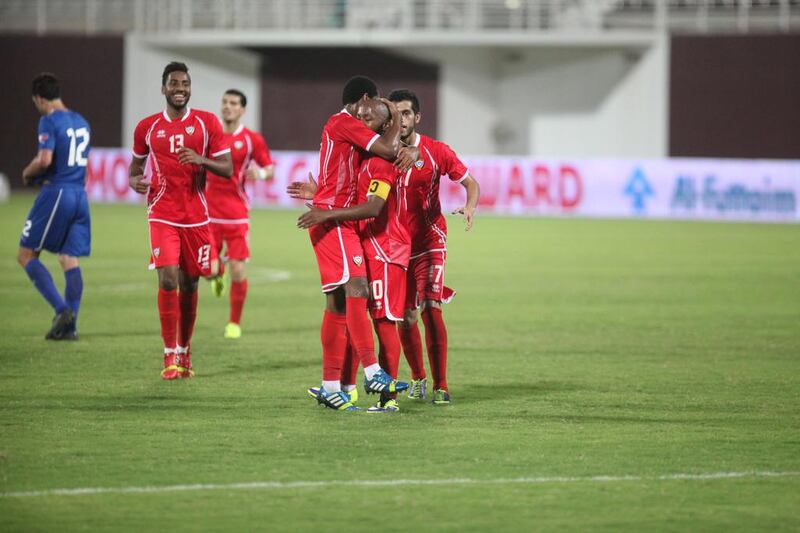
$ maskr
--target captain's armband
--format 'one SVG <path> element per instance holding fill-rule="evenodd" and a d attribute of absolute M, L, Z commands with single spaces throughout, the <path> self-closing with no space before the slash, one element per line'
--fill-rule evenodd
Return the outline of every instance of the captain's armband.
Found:
<path fill-rule="evenodd" d="M 385 182 L 373 179 L 370 183 L 368 189 L 367 196 L 377 196 L 385 201 L 388 197 L 391 190 L 391 186 Z"/>

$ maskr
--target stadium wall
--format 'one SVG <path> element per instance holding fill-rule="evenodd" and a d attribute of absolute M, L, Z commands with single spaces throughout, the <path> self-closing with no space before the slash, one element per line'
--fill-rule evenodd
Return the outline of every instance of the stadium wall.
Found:
<path fill-rule="evenodd" d="M 593 48 L 569 47 L 405 49 L 403 53 L 435 60 L 441 67 L 439 90 L 439 121 L 441 136 L 459 152 L 492 155 L 518 155 L 529 154 L 564 157 L 664 157 L 667 153 L 667 121 L 669 41 L 661 38 L 649 49 Z"/>
<path fill-rule="evenodd" d="M 90 123 L 92 130 L 92 141 L 94 146 L 121 146 L 123 85 L 123 39 L 119 37 L 100 36 L 94 37 L 66 36 L 0 35 L 0 53 L 4 70 L 0 85 L 0 100 L 3 104 L 4 121 L 0 121 L 0 171 L 8 176 L 13 187 L 22 187 L 20 173 L 37 151 L 38 114 L 31 100 L 31 82 L 34 76 L 44 71 L 54 72 L 62 80 L 62 94 L 66 105 L 80 112 Z"/>
<path fill-rule="evenodd" d="M 321 128 L 329 116 L 342 108 L 341 94 L 344 83 L 353 75 L 364 74 L 374 79 L 383 95 L 399 87 L 410 88 L 418 94 L 424 111 L 424 121 L 420 131 L 437 136 L 437 109 L 439 77 L 439 67 L 433 63 L 405 58 L 389 52 L 375 49 L 345 48 L 280 48 L 256 48 L 262 59 L 261 87 L 262 101 L 262 129 L 271 148 L 286 150 L 319 149 Z"/>
<path fill-rule="evenodd" d="M 133 131 L 137 123 L 143 118 L 165 108 L 164 96 L 160 92 L 162 70 L 172 60 L 186 62 L 193 82 L 190 106 L 219 114 L 221 98 L 225 90 L 236 87 L 248 96 L 248 109 L 242 120 L 246 126 L 257 130 L 261 130 L 261 56 L 257 53 L 244 49 L 217 47 L 194 47 L 168 48 L 150 45 L 133 35 L 127 35 L 124 44 L 124 102 L 122 114 L 122 145 L 128 148 L 132 146 Z M 95 142 L 93 146 L 103 146 Z"/>
<path fill-rule="evenodd" d="M 800 136 L 797 131 L 800 120 L 800 34 L 782 35 L 694 36 L 675 36 L 672 40 L 670 103 L 670 155 L 677 156 L 780 158 L 800 159 Z"/>

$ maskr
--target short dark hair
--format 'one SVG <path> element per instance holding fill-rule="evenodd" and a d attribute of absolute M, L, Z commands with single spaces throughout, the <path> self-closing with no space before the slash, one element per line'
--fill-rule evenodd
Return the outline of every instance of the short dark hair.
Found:
<path fill-rule="evenodd" d="M 364 94 L 371 98 L 376 97 L 378 93 L 376 83 L 369 78 L 364 76 L 354 76 L 347 81 L 344 87 L 342 97 L 342 101 L 344 105 L 353 104 L 363 97 Z"/>
<path fill-rule="evenodd" d="M 241 91 L 237 89 L 229 89 L 223 94 L 230 95 L 234 95 L 239 97 L 240 98 L 240 102 L 242 107 L 246 107 L 247 105 L 247 99 L 244 93 Z"/>
<path fill-rule="evenodd" d="M 165 86 L 168 78 L 169 74 L 175 72 L 183 72 L 188 75 L 189 68 L 185 63 L 173 61 L 166 65 L 163 72 L 162 77 L 162 86 Z"/>
<path fill-rule="evenodd" d="M 418 114 L 420 109 L 419 101 L 416 95 L 413 91 L 403 88 L 399 88 L 391 91 L 387 98 L 389 100 L 396 103 L 403 101 L 410 101 L 412 105 L 412 109 L 415 114 Z"/>
<path fill-rule="evenodd" d="M 33 79 L 32 86 L 32 95 L 41 97 L 49 101 L 50 101 L 60 98 L 60 86 L 59 79 L 54 74 L 45 72 L 38 75 Z"/>

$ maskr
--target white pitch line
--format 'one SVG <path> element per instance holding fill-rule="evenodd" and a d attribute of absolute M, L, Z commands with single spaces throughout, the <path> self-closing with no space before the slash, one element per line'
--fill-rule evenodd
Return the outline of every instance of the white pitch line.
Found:
<path fill-rule="evenodd" d="M 52 489 L 37 491 L 0 493 L 0 498 L 23 498 L 49 496 L 73 496 L 107 494 L 130 494 L 199 491 L 238 490 L 271 490 L 317 488 L 324 488 L 334 486 L 358 487 L 427 486 L 456 485 L 496 485 L 519 484 L 584 483 L 602 483 L 640 481 L 709 480 L 744 478 L 800 477 L 800 471 L 751 471 L 745 472 L 682 473 L 647 476 L 637 475 L 572 477 L 568 476 L 504 478 L 487 479 L 469 478 L 429 479 L 369 480 L 347 480 L 274 482 L 254 482 L 223 484 L 200 484 L 134 487 L 97 487 Z"/>

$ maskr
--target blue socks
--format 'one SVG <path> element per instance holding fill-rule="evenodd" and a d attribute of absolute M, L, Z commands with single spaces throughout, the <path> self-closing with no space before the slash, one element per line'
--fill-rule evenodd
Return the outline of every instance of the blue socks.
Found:
<path fill-rule="evenodd" d="M 53 308 L 57 314 L 64 311 L 69 308 L 62 298 L 55 285 L 52 277 L 46 267 L 37 259 L 32 259 L 24 269 L 37 289 L 45 299 Z"/>
<path fill-rule="evenodd" d="M 77 320 L 83 288 L 82 276 L 80 267 L 76 267 L 64 272 L 66 282 L 65 295 L 66 305 L 71 308 L 75 316 L 76 323 Z"/>

